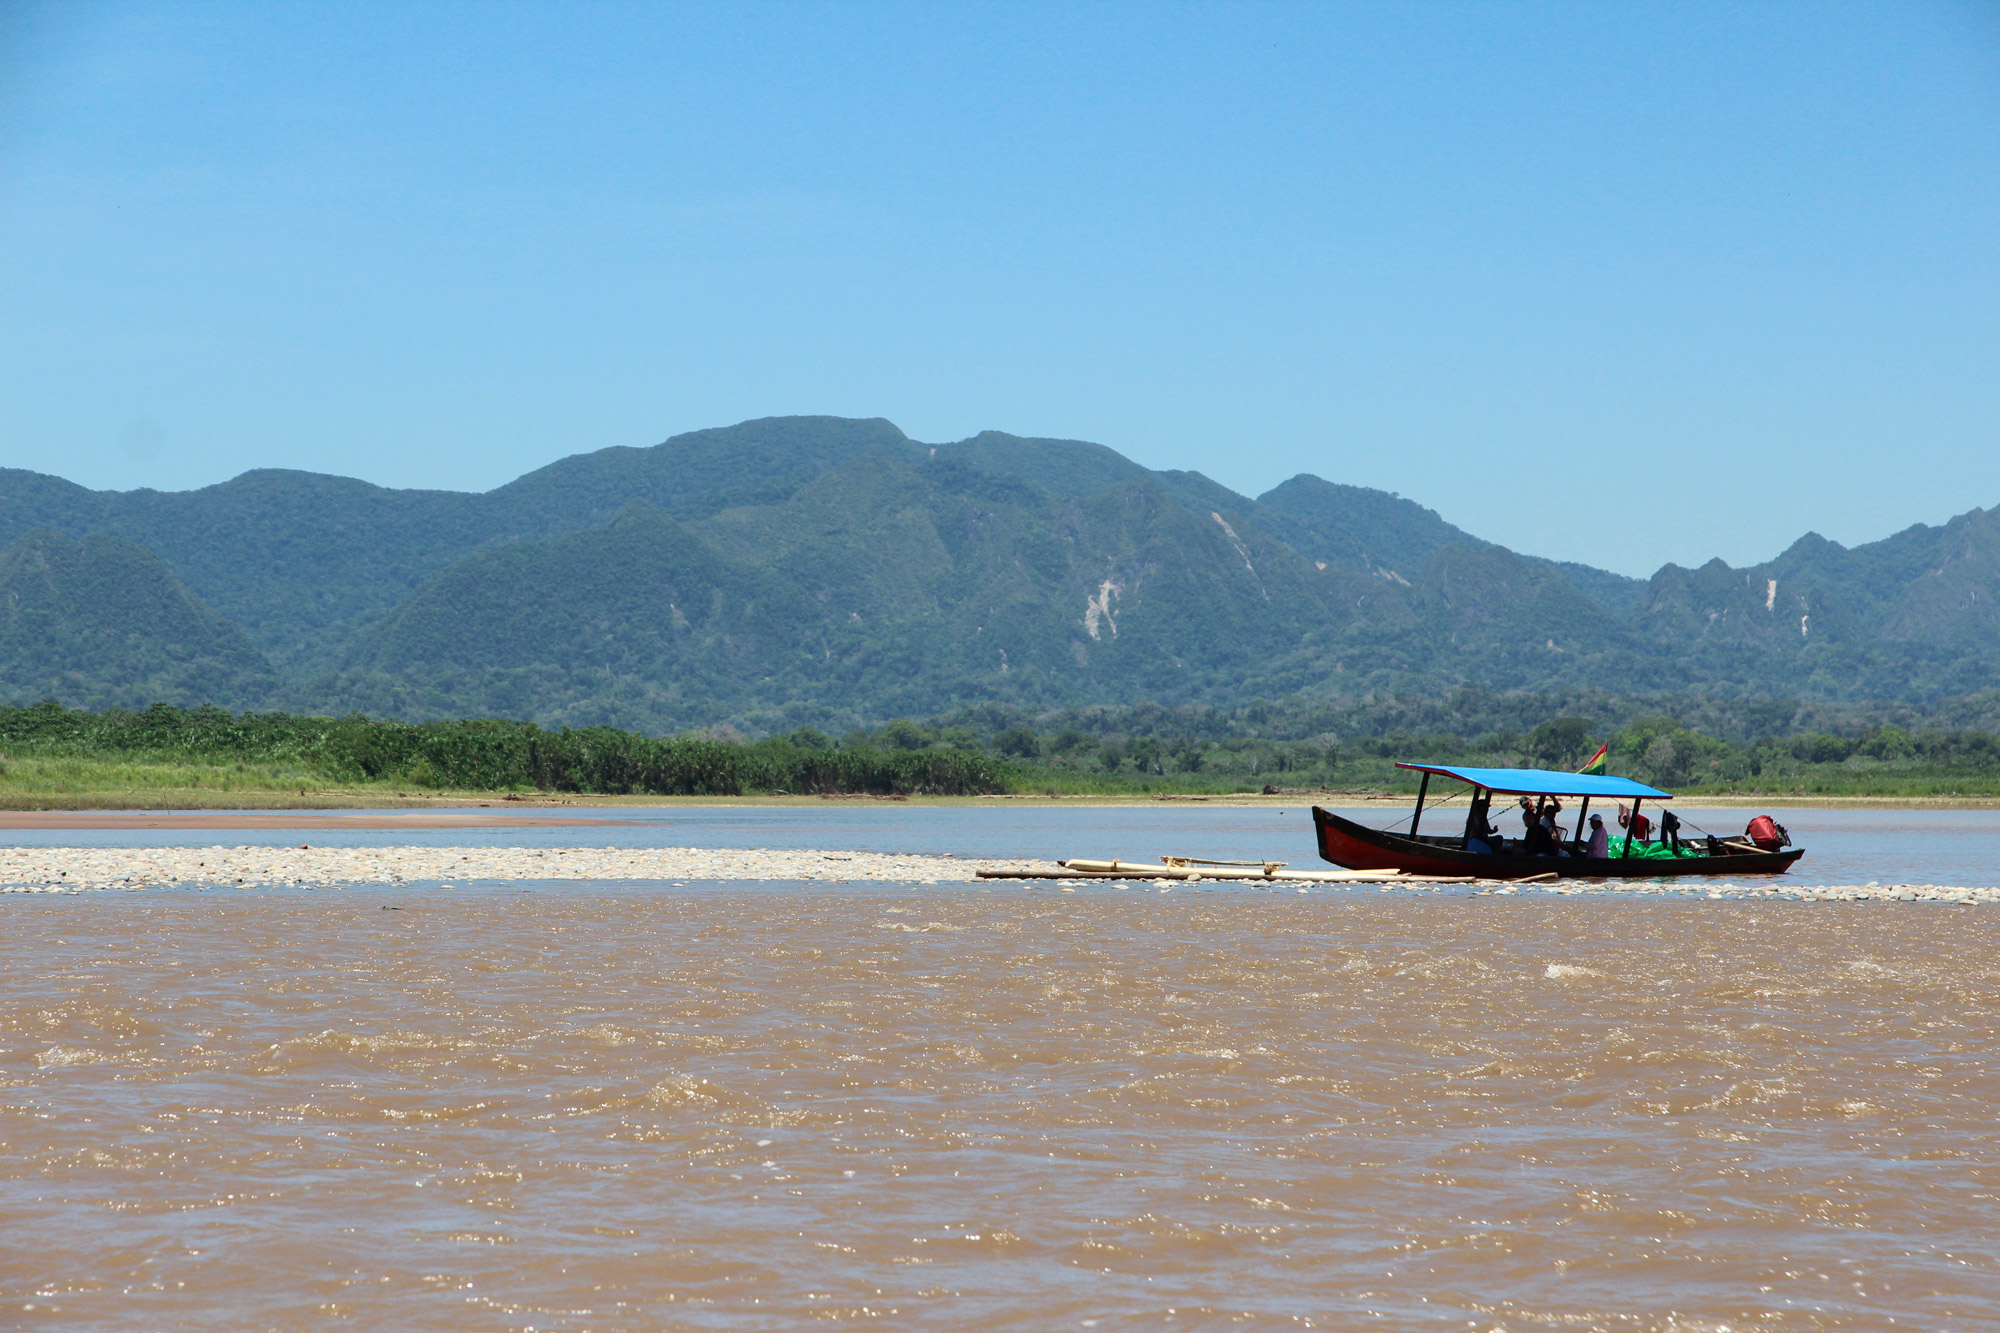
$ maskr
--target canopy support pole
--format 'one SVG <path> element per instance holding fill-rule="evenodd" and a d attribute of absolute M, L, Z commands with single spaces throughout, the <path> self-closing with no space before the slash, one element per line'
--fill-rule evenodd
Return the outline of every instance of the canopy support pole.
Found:
<path fill-rule="evenodd" d="M 1423 810 L 1429 782 L 1431 774 L 1425 770 L 1420 783 L 1420 788 L 1412 818 L 1409 836 L 1413 839 L 1417 836 L 1419 823 Z"/>
<path fill-rule="evenodd" d="M 1637 834 L 1639 826 L 1639 812 L 1642 800 L 1635 795 L 1621 858 L 1630 858 L 1632 843 Z"/>
<path fill-rule="evenodd" d="M 1590 801 L 1590 797 L 1586 794 L 1582 799 L 1578 813 L 1572 839 L 1580 854 L 1585 840 L 1585 833 Z"/>

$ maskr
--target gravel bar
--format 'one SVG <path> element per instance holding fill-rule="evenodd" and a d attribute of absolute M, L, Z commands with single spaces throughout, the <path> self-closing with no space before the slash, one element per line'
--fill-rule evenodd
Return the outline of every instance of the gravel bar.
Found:
<path fill-rule="evenodd" d="M 925 884 L 974 880 L 979 869 L 1017 869 L 1043 863 L 855 851 L 577 848 L 349 847 L 218 846 L 201 848 L 0 848 L 0 892 L 130 889 L 162 886 L 295 886 L 543 880 L 896 882 Z"/>
<path fill-rule="evenodd" d="M 535 848 L 213 846 L 206 848 L 0 848 L 0 892 L 57 892 L 185 886 L 300 886 L 517 881 L 780 881 L 837 883 L 1033 883 L 1038 881 L 978 881 L 978 871 L 1055 870 L 1048 862 L 856 851 L 661 848 Z M 1480 896 L 1666 895 L 1707 899 L 1938 902 L 1967 905 L 2000 903 L 2000 887 L 1966 887 L 1908 883 L 1831 886 L 1791 884 L 1779 879 L 1744 883 L 1683 880 L 1508 884 L 1495 881 L 1445 885 L 1396 883 L 1396 892 L 1471 893 Z M 1313 890 L 1358 891 L 1375 884 L 1314 884 Z M 1265 890 L 1284 891 L 1292 884 L 1246 881 Z M 1103 879 L 1056 880 L 1066 888 Z"/>

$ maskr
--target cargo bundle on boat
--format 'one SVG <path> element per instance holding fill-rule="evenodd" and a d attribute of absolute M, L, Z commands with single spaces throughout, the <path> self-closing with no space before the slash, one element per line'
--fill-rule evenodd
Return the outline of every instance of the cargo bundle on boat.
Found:
<path fill-rule="evenodd" d="M 1407 832 L 1370 828 L 1319 807 L 1312 808 L 1320 853 L 1325 861 L 1353 870 L 1398 871 L 1409 874 L 1509 879 L 1554 875 L 1565 878 L 1652 878 L 1689 875 L 1781 874 L 1804 854 L 1768 816 L 1754 819 L 1743 837 L 1680 839 L 1677 818 L 1662 817 L 1662 837 L 1651 840 L 1644 804 L 1670 802 L 1672 794 L 1626 778 L 1587 773 L 1400 763 L 1396 767 L 1423 774 Z M 1433 777 L 1449 778 L 1468 785 L 1472 800 L 1460 832 L 1425 833 L 1422 828 Z M 1521 798 L 1530 815 L 1518 840 L 1494 829 L 1493 797 Z M 1592 837 L 1589 822 L 1591 801 L 1614 805 L 1623 834 Z M 1573 824 L 1563 826 L 1554 822 L 1567 813 L 1564 799 L 1579 800 Z M 1432 809 L 1433 825 L 1460 814 Z"/>

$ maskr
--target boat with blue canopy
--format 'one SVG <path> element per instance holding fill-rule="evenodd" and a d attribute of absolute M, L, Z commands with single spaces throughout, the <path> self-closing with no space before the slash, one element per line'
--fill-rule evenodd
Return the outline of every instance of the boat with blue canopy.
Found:
<path fill-rule="evenodd" d="M 1396 767 L 1423 775 L 1407 830 L 1373 829 L 1316 806 L 1313 813 L 1321 858 L 1349 869 L 1401 871 L 1416 874 L 1508 879 L 1554 876 L 1562 878 L 1652 878 L 1691 875 L 1782 874 L 1804 854 L 1768 816 L 1753 819 L 1742 837 L 1680 839 L 1677 818 L 1661 819 L 1662 836 L 1654 840 L 1644 806 L 1672 801 L 1673 794 L 1624 777 L 1526 768 L 1493 768 L 1399 762 Z M 1592 801 L 1615 804 L 1620 835 L 1608 835 L 1594 848 L 1587 823 Z M 1514 798 L 1523 817 L 1521 837 L 1513 839 L 1494 826 L 1494 798 Z M 1430 801 L 1434 777 L 1458 782 L 1439 802 Z M 1443 803 L 1461 794 L 1471 798 L 1462 810 L 1444 810 Z M 1578 801 L 1573 824 L 1558 823 L 1568 812 L 1564 800 Z M 1427 804 L 1433 830 L 1424 831 Z"/>

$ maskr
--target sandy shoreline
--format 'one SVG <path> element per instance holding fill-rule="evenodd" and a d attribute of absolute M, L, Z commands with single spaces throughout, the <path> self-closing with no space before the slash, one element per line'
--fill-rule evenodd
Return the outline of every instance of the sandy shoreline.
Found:
<path fill-rule="evenodd" d="M 0 848 L 0 893 L 55 893 L 181 887 L 236 888 L 437 885 L 535 881 L 676 883 L 751 881 L 833 884 L 983 884 L 1011 891 L 1077 887 L 1085 884 L 1142 885 L 1168 890 L 1192 886 L 1163 880 L 981 881 L 979 870 L 1054 870 L 1048 861 L 831 850 L 547 848 L 211 846 L 204 848 Z M 1491 881 L 1451 885 L 1404 882 L 1314 883 L 1310 892 L 1341 892 L 1392 887 L 1397 891 L 1505 896 L 1656 895 L 1710 899 L 1951 902 L 1968 905 L 2000 903 L 2000 889 L 1916 884 L 1809 886 L 1774 880 L 1743 883 L 1700 880 L 1571 882 L 1527 885 Z M 1291 882 L 1232 884 L 1234 888 L 1283 893 L 1309 891 Z"/>
<path fill-rule="evenodd" d="M 325 828 L 381 830 L 537 828 L 552 827 L 627 827 L 630 821 L 548 814 L 482 814 L 464 809 L 330 814 L 240 811 L 70 811 L 0 812 L 0 830 L 244 830 L 267 829 L 307 830 Z"/>
<path fill-rule="evenodd" d="M 976 881 L 978 869 L 1030 869 L 1046 862 L 852 851 L 664 848 L 484 848 L 411 846 L 307 847 L 0 848 L 0 892 L 130 889 L 178 886 L 337 886 L 529 881 L 631 881 L 654 882 L 771 880 L 809 882 L 886 882 L 924 884 Z"/>
<path fill-rule="evenodd" d="M 1407 808 L 1413 797 L 1337 791 L 1287 791 L 1280 794 L 1084 796 L 1002 795 L 959 797 L 811 797 L 807 796 L 679 797 L 551 796 L 512 800 L 442 797 L 419 802 L 384 798 L 372 806 L 355 797 L 319 804 L 293 797 L 281 805 L 244 805 L 82 804 L 9 809 L 0 795 L 0 830 L 250 829 L 423 829 L 618 826 L 628 821 L 590 817 L 589 809 L 686 809 L 748 807 L 830 807 L 887 803 L 929 807 L 965 807 L 1010 804 L 1119 808 L 1170 806 L 1285 808 L 1316 804 L 1336 808 Z M 2000 808 L 2000 799 L 1973 797 L 1834 797 L 1707 795 L 1695 793 L 1679 797 L 1678 808 L 1769 810 L 1980 810 Z"/>

